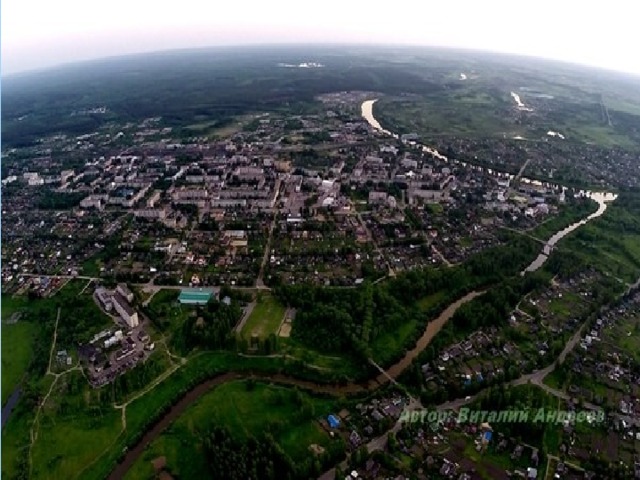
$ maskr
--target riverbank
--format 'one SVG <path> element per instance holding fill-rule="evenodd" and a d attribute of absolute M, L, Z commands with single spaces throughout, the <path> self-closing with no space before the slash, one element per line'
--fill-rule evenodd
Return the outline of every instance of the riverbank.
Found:
<path fill-rule="evenodd" d="M 577 195 L 586 197 L 598 203 L 598 208 L 596 212 L 554 234 L 545 244 L 542 251 L 534 261 L 520 273 L 523 275 L 528 272 L 533 272 L 541 268 L 548 259 L 555 245 L 563 238 L 581 226 L 605 213 L 608 203 L 616 200 L 617 194 L 606 192 L 597 192 L 580 190 Z M 458 163 L 466 167 L 470 167 L 480 171 L 485 171 L 489 174 L 509 178 L 510 182 L 518 178 L 520 182 L 548 186 L 554 188 L 562 188 L 564 192 L 568 189 L 564 186 L 528 178 L 521 175 L 524 168 L 516 175 L 500 173 L 491 169 L 451 159 L 442 154 L 435 149 L 417 142 L 412 141 L 408 143 L 422 149 L 426 153 L 447 162 Z M 396 139 L 400 137 L 396 134 L 383 128 L 373 114 L 373 106 L 379 99 L 365 100 L 361 105 L 362 116 L 372 128 Z M 520 103 L 519 98 L 512 92 L 516 101 Z"/>
<path fill-rule="evenodd" d="M 539 269 L 547 261 L 555 246 L 560 240 L 588 222 L 603 215 L 607 208 L 607 203 L 615 200 L 618 195 L 607 193 L 590 193 L 585 196 L 598 203 L 598 207 L 597 211 L 589 215 L 585 218 L 573 224 L 554 234 L 545 244 L 542 252 L 522 273 L 523 276 L 526 272 L 533 272 Z"/>
<path fill-rule="evenodd" d="M 21 390 L 18 386 L 11 394 L 5 404 L 2 408 L 1 415 L 1 425 L 3 429 L 10 416 L 13 410 L 17 405 L 21 395 Z"/>

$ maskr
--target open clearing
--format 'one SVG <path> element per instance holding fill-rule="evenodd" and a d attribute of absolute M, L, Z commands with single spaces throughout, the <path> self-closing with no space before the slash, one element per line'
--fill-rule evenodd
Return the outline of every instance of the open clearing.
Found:
<path fill-rule="evenodd" d="M 36 329 L 36 325 L 30 322 L 20 321 L 18 323 L 9 325 L 4 323 L 2 326 L 1 353 L 2 369 L 2 405 L 4 405 L 10 395 L 19 383 L 27 368 L 31 359 L 33 342 L 35 337 Z"/>
<path fill-rule="evenodd" d="M 253 335 L 257 335 L 263 339 L 273 333 L 277 333 L 285 313 L 285 307 L 280 304 L 275 298 L 270 295 L 262 295 L 257 299 L 256 304 L 251 314 L 247 320 L 241 332 L 242 335 L 249 339 Z"/>
<path fill-rule="evenodd" d="M 183 415 L 149 446 L 124 478 L 129 479 L 144 479 L 154 477 L 151 461 L 165 455 L 169 469 L 181 478 L 203 478 L 209 474 L 197 437 L 199 433 L 215 425 L 225 426 L 239 439 L 259 435 L 267 430 L 275 431 L 274 439 L 294 461 L 303 459 L 310 455 L 309 446 L 314 445 L 325 449 L 332 440 L 313 417 L 325 416 L 332 411 L 333 400 L 311 396 L 287 387 L 257 383 L 251 387 L 245 381 L 233 381 L 220 386 L 203 396 L 185 411 Z M 301 410 L 300 400 L 308 406 L 308 415 L 295 414 Z M 181 445 L 192 444 L 187 455 Z"/>

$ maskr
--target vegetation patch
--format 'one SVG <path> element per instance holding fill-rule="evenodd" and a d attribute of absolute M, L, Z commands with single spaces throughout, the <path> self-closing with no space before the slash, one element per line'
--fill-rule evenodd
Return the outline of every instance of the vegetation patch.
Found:
<path fill-rule="evenodd" d="M 207 466 L 204 457 L 206 432 L 216 427 L 224 427 L 235 441 L 243 442 L 267 432 L 295 464 L 307 464 L 310 457 L 309 445 L 317 444 L 328 450 L 335 442 L 320 426 L 315 417 L 322 418 L 333 411 L 335 400 L 312 396 L 292 388 L 265 384 L 249 380 L 225 383 L 201 397 L 192 405 L 150 446 L 136 463 L 126 478 L 130 479 L 147 478 L 154 473 L 150 461 L 161 456 L 166 456 L 168 469 L 174 474 L 188 478 L 203 478 L 207 476 Z M 186 443 L 194 446 L 187 452 L 179 447 Z"/>
<path fill-rule="evenodd" d="M 37 326 L 31 322 L 22 321 L 10 325 L 2 324 L 2 353 L 2 405 L 4 405 L 25 374 L 32 358 L 34 342 L 36 338 L 36 334 Z"/>
<path fill-rule="evenodd" d="M 253 336 L 257 336 L 263 339 L 277 332 L 284 317 L 285 312 L 285 308 L 277 299 L 270 295 L 266 294 L 257 294 L 256 304 L 242 329 L 241 334 L 248 339 Z"/>

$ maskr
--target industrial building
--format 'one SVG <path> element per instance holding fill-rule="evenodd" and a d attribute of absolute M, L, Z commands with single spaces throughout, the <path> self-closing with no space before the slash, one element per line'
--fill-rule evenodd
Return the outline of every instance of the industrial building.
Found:
<path fill-rule="evenodd" d="M 196 289 L 183 289 L 180 294 L 178 299 L 181 304 L 194 305 L 202 305 L 207 304 L 213 295 L 213 291 L 207 291 Z"/>

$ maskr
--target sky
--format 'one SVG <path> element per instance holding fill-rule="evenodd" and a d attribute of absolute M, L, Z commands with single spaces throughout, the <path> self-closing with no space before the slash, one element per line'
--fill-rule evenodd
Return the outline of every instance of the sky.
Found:
<path fill-rule="evenodd" d="M 1 0 L 1 75 L 48 67 L 60 64 L 109 56 L 182 48 L 227 45 L 278 43 L 350 43 L 401 44 L 460 47 L 544 57 L 640 74 L 640 56 L 637 52 L 637 21 L 640 6 L 631 0 L 412 0 L 375 1 L 324 0 L 315 2 L 283 0 L 244 1 L 186 0 Z"/>

